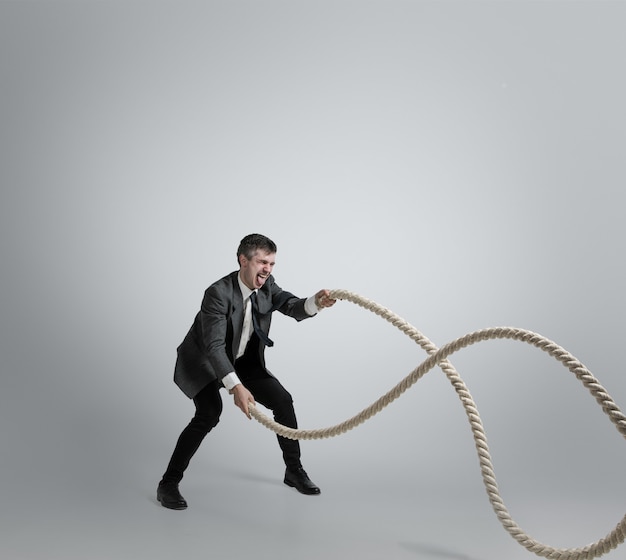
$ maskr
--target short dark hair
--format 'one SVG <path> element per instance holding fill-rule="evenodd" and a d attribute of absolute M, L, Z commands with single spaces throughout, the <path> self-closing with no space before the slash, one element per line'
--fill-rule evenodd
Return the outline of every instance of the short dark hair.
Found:
<path fill-rule="evenodd" d="M 239 263 L 239 256 L 243 254 L 248 260 L 252 259 L 256 253 L 257 250 L 260 249 L 268 253 L 276 253 L 277 249 L 276 244 L 269 238 L 261 234 L 255 233 L 246 236 L 242 239 L 237 250 L 237 258 Z"/>

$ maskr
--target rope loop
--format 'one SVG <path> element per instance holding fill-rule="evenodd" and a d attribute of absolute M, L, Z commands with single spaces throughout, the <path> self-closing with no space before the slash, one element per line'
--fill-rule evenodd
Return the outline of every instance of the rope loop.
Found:
<path fill-rule="evenodd" d="M 510 327 L 496 327 L 479 330 L 465 335 L 438 348 L 416 328 L 388 309 L 371 300 L 346 290 L 333 290 L 329 293 L 332 298 L 351 302 L 383 318 L 409 337 L 427 353 L 428 357 L 393 388 L 356 415 L 336 425 L 320 429 L 310 429 L 306 430 L 289 428 L 274 421 L 253 406 L 249 408 L 251 415 L 261 424 L 277 434 L 290 439 L 307 440 L 335 437 L 356 427 L 375 415 L 405 392 L 428 372 L 438 366 L 445 374 L 453 386 L 466 412 L 473 435 L 483 481 L 489 500 L 498 519 L 507 532 L 521 545 L 538 556 L 555 560 L 592 560 L 614 549 L 626 540 L 626 514 L 611 532 L 594 543 L 580 548 L 555 548 L 538 542 L 525 533 L 512 518 L 500 496 L 484 429 L 476 406 L 466 385 L 454 367 L 447 358 L 462 349 L 482 341 L 493 339 L 511 339 L 529 344 L 545 352 L 566 367 L 588 390 L 622 436 L 626 439 L 626 418 L 608 393 L 579 360 L 554 342 L 532 331 Z"/>

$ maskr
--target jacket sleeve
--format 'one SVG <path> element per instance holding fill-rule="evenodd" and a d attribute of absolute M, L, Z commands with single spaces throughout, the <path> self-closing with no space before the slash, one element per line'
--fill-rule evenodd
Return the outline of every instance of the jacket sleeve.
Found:
<path fill-rule="evenodd" d="M 205 292 L 200 311 L 201 339 L 201 346 L 210 363 L 211 367 L 219 380 L 229 373 L 234 371 L 233 360 L 230 354 L 227 341 L 232 339 L 232 327 L 228 317 L 232 311 L 232 301 L 218 285 L 212 285 Z"/>
<path fill-rule="evenodd" d="M 276 310 L 299 321 L 312 317 L 305 310 L 305 299 L 299 298 L 290 292 L 283 290 L 274 282 L 272 285 L 272 311 Z"/>

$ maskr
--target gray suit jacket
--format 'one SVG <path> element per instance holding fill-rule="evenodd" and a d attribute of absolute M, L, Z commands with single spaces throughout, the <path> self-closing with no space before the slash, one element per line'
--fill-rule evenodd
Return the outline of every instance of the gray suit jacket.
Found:
<path fill-rule="evenodd" d="M 234 364 L 242 332 L 244 314 L 243 299 L 237 277 L 239 271 L 235 271 L 219 280 L 206 289 L 200 310 L 185 338 L 177 350 L 177 357 L 174 375 L 174 382 L 191 399 L 209 383 L 221 379 L 229 373 L 235 371 Z M 258 290 L 257 301 L 260 314 L 259 323 L 261 329 L 267 334 L 270 328 L 272 311 L 276 310 L 299 321 L 310 317 L 304 310 L 305 299 L 298 298 L 289 292 L 282 290 L 275 282 L 271 274 L 262 288 Z M 265 345 L 260 341 L 259 348 L 259 361 L 265 368 L 264 351 Z"/>

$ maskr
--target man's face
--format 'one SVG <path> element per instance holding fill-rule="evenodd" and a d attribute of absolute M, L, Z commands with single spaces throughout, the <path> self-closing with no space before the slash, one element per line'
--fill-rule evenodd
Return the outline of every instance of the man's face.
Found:
<path fill-rule="evenodd" d="M 248 260 L 244 255 L 240 255 L 239 259 L 240 265 L 240 276 L 243 282 L 249 289 L 254 290 L 262 287 L 271 273 L 275 264 L 275 253 L 268 253 L 261 250 L 257 250 L 254 256 Z"/>

